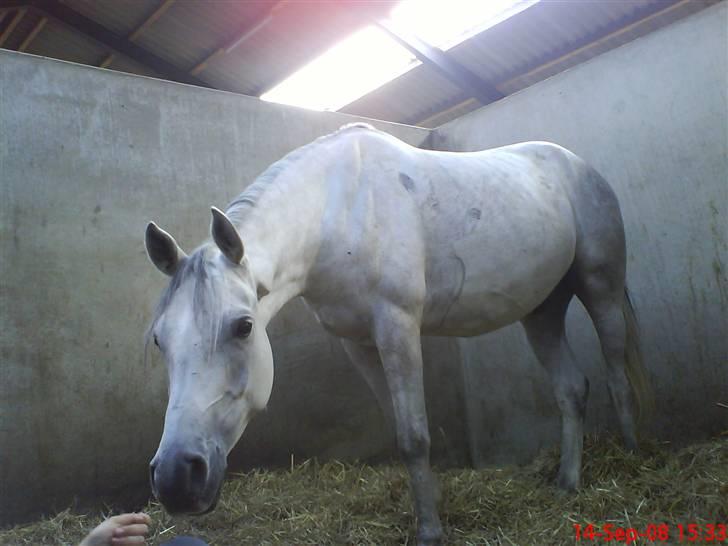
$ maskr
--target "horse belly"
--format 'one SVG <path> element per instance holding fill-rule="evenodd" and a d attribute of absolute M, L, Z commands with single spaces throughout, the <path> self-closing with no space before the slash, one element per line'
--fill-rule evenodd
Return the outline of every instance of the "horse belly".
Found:
<path fill-rule="evenodd" d="M 472 336 L 495 330 L 522 318 L 542 303 L 564 276 L 573 262 L 576 236 L 571 214 L 565 207 L 541 208 L 533 211 L 529 218 L 514 218 L 507 222 L 485 222 L 466 236 L 433 250 L 428 260 L 427 298 L 423 320 L 423 333 L 437 335 Z"/>

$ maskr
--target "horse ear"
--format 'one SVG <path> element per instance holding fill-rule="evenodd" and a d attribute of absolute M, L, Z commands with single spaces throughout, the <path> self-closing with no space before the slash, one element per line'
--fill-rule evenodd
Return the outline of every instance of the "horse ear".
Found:
<path fill-rule="evenodd" d="M 173 237 L 168 233 L 160 228 L 153 222 L 149 222 L 146 229 L 145 236 L 145 244 L 148 256 L 154 265 L 164 274 L 171 276 L 176 272 L 186 255 L 179 247 Z"/>
<path fill-rule="evenodd" d="M 238 232 L 228 217 L 221 211 L 213 206 L 211 209 L 212 215 L 211 234 L 214 241 L 225 257 L 234 264 L 239 264 L 244 256 L 244 249 L 242 241 Z"/>

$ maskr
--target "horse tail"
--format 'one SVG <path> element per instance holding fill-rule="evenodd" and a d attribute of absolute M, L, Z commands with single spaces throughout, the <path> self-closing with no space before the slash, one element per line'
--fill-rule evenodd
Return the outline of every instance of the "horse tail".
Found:
<path fill-rule="evenodd" d="M 641 427 L 647 423 L 654 410 L 654 397 L 646 370 L 643 363 L 639 342 L 639 326 L 627 287 L 625 285 L 622 311 L 625 323 L 626 334 L 625 343 L 625 370 L 632 389 L 636 406 L 637 418 L 637 425 Z"/>

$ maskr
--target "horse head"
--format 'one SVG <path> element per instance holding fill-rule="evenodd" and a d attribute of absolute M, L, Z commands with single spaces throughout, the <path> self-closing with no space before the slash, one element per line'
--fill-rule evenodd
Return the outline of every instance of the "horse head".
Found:
<path fill-rule="evenodd" d="M 236 228 L 224 213 L 212 207 L 211 242 L 203 245 L 187 257 L 172 237 L 152 222 L 147 225 L 145 241 L 148 256 L 156 267 L 171 279 L 161 298 L 146 338 L 154 342 L 166 361 L 169 379 L 169 396 L 160 446 L 150 464 L 150 477 L 153 493 L 170 513 L 202 514 L 213 509 L 218 499 L 226 468 L 227 456 L 240 437 L 253 415 L 265 407 L 271 393 L 273 377 L 273 359 L 264 324 L 256 324 L 257 293 L 255 281 L 246 258 L 242 241 Z"/>

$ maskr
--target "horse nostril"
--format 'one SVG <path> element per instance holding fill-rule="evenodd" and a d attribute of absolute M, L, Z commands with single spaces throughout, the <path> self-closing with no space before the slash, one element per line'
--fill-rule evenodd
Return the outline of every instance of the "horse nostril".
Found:
<path fill-rule="evenodd" d="M 208 474 L 208 465 L 205 459 L 199 455 L 188 454 L 184 458 L 185 462 L 189 465 L 189 470 L 190 484 L 194 487 L 201 489 L 203 489 L 206 483 Z"/>

